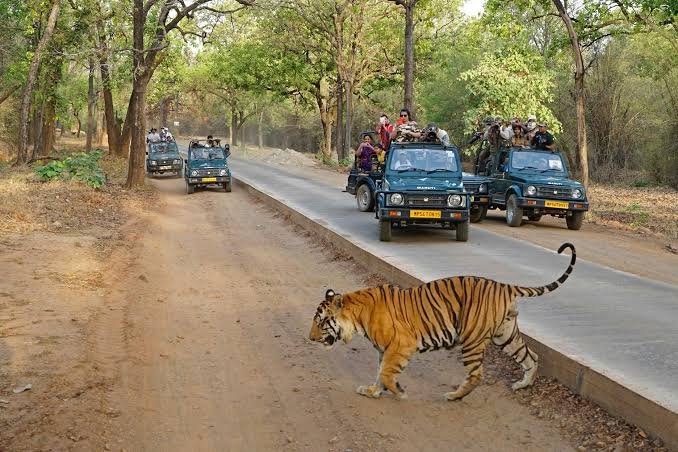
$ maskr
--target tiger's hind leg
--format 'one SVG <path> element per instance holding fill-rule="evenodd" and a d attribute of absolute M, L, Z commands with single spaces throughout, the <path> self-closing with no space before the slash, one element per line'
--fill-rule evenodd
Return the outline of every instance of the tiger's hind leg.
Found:
<path fill-rule="evenodd" d="M 538 355 L 528 347 L 519 331 L 517 323 L 517 311 L 511 311 L 497 330 L 493 338 L 493 343 L 498 346 L 508 355 L 516 361 L 523 368 L 524 374 L 522 379 L 512 385 L 513 391 L 525 388 L 532 385 L 537 376 L 538 362 Z"/>
<path fill-rule="evenodd" d="M 462 350 L 462 361 L 467 375 L 465 380 L 455 391 L 444 394 L 445 400 L 452 401 L 461 399 L 474 390 L 480 383 L 483 377 L 483 362 L 485 350 L 488 342 L 487 338 L 483 338 L 481 342 L 470 346 L 463 345 Z"/>
<path fill-rule="evenodd" d="M 384 353 L 378 349 L 378 354 L 377 377 L 375 383 L 372 385 L 362 385 L 357 388 L 356 391 L 358 393 L 365 396 L 375 398 L 379 398 L 382 392 L 385 388 L 380 379 L 381 365 L 383 359 Z"/>

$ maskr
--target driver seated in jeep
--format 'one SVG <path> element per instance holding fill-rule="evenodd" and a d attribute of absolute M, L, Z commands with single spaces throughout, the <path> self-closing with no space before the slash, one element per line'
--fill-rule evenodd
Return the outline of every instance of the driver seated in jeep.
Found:
<path fill-rule="evenodd" d="M 412 167 L 412 164 L 408 158 L 407 153 L 404 151 L 400 152 L 399 153 L 397 159 L 394 164 L 393 167 L 394 170 L 403 169 Z"/>

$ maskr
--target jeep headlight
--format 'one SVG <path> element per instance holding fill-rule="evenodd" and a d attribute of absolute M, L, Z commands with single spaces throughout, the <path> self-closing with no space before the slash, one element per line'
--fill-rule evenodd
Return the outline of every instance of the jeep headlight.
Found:
<path fill-rule="evenodd" d="M 196 176 L 198 175 L 198 171 L 196 170 L 192 170 L 191 172 L 191 176 L 195 177 Z"/>
<path fill-rule="evenodd" d="M 454 194 L 448 196 L 447 201 L 448 206 L 453 207 L 458 207 L 462 206 L 465 198 L 460 195 L 456 194 Z"/>
<path fill-rule="evenodd" d="M 153 165 L 157 165 L 157 161 L 153 160 L 151 160 L 150 163 L 150 165 L 155 166 Z"/>
<path fill-rule="evenodd" d="M 400 194 L 399 193 L 395 193 L 390 195 L 389 199 L 389 203 L 392 205 L 402 205 L 404 201 L 404 197 Z"/>
<path fill-rule="evenodd" d="M 576 199 L 581 198 L 583 197 L 583 193 L 582 190 L 578 189 L 574 189 L 572 192 L 572 197 Z"/>
<path fill-rule="evenodd" d="M 219 176 L 226 176 L 227 174 L 227 170 L 225 169 L 221 169 L 219 174 L 221 175 Z"/>
<path fill-rule="evenodd" d="M 530 196 L 535 196 L 537 192 L 536 187 L 535 187 L 531 185 L 526 188 L 526 194 Z"/>
<path fill-rule="evenodd" d="M 181 164 L 181 160 L 177 159 L 175 159 L 173 163 L 176 164 Z"/>
<path fill-rule="evenodd" d="M 485 183 L 481 183 L 478 190 L 479 193 L 486 193 L 487 191 L 487 184 Z"/>

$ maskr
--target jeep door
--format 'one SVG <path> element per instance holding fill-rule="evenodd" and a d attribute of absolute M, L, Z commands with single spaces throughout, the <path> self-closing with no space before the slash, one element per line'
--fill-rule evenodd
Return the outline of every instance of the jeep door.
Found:
<path fill-rule="evenodd" d="M 505 205 L 506 192 L 511 184 L 508 174 L 509 164 L 509 150 L 500 150 L 495 156 L 492 162 L 490 178 L 491 176 L 490 189 L 489 188 L 492 204 L 499 205 Z"/>

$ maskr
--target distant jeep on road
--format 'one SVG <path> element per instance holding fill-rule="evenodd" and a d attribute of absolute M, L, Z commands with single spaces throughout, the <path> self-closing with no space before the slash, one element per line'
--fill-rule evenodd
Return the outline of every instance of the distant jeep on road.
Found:
<path fill-rule="evenodd" d="M 456 241 L 467 241 L 469 228 L 469 198 L 463 187 L 461 165 L 457 147 L 448 147 L 436 143 L 414 142 L 401 143 L 393 142 L 385 166 L 383 179 L 376 193 L 377 209 L 377 217 L 379 221 L 379 238 L 383 241 L 391 241 L 392 227 L 401 228 L 418 225 L 440 225 L 445 228 L 456 230 Z"/>
<path fill-rule="evenodd" d="M 570 179 L 566 164 L 560 152 L 556 151 L 514 147 L 514 148 L 499 149 L 491 158 L 481 173 L 488 177 L 490 202 L 489 209 L 505 210 L 507 224 L 512 227 L 521 226 L 524 215 L 531 221 L 539 221 L 544 214 L 566 219 L 568 229 L 577 230 L 581 228 L 585 213 L 589 207 L 585 188 L 580 182 Z"/>

